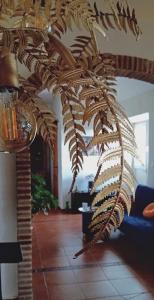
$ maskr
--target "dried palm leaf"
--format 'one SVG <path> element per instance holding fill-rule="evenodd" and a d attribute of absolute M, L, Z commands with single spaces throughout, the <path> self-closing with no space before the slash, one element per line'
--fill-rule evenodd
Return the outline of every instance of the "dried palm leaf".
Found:
<path fill-rule="evenodd" d="M 96 2 L 94 4 L 95 16 L 98 23 L 101 23 L 104 29 L 108 30 L 109 29 L 113 29 L 124 30 L 127 34 L 127 26 L 129 29 L 137 39 L 138 39 L 141 34 L 141 31 L 139 25 L 138 25 L 134 9 L 131 11 L 128 5 L 119 1 L 114 1 L 117 3 L 115 4 L 108 1 L 108 12 L 104 12 L 98 9 Z"/>
<path fill-rule="evenodd" d="M 70 92 L 63 89 L 62 89 L 61 93 L 61 97 L 63 110 L 63 120 L 65 136 L 65 145 L 68 141 L 69 143 L 70 159 L 72 162 L 72 166 L 73 178 L 72 183 L 70 189 L 70 191 L 72 191 L 77 175 L 79 171 L 82 167 L 83 159 L 83 154 L 86 150 L 85 144 L 82 135 L 86 133 L 85 132 L 84 128 L 80 122 L 83 118 L 84 109 L 80 102 L 75 101 L 75 104 L 73 98 Z M 67 78 L 71 78 L 69 75 Z"/>
<path fill-rule="evenodd" d="M 37 95 L 38 91 L 38 87 L 39 81 L 37 81 L 35 76 L 33 74 L 31 77 L 26 80 L 22 80 L 22 88 L 20 88 L 19 96 L 19 100 L 21 97 L 21 101 L 25 103 L 33 112 L 36 119 L 37 125 L 37 133 L 41 135 L 44 141 L 47 142 L 51 150 L 52 155 L 54 153 L 53 148 L 55 144 L 57 131 L 57 124 L 55 115 L 51 108 L 49 110 L 48 106 L 41 102 L 41 100 Z M 33 81 L 34 79 L 35 77 L 35 82 Z"/>
<path fill-rule="evenodd" d="M 98 51 L 97 46 L 93 37 L 81 36 L 79 36 L 75 38 L 75 43 L 72 45 L 70 46 L 73 48 L 72 52 L 80 63 L 85 67 L 89 66 L 89 57 L 93 56 L 94 57 L 98 55 Z"/>
<path fill-rule="evenodd" d="M 106 96 L 101 98 L 100 111 L 103 106 L 103 103 L 107 105 L 111 115 L 110 121 L 113 128 L 109 133 L 98 133 L 92 140 L 90 146 L 100 144 L 105 146 L 107 143 L 109 150 L 103 147 L 104 150 L 102 156 L 102 163 L 105 163 L 102 173 L 98 173 L 92 191 L 101 186 L 101 189 L 95 197 L 92 204 L 93 206 L 97 207 L 92 219 L 90 227 L 94 234 L 93 240 L 77 253 L 74 255 L 76 257 L 95 244 L 99 238 L 105 240 L 113 228 L 118 228 L 123 218 L 125 212 L 130 213 L 131 201 L 129 193 L 133 194 L 134 184 L 131 169 L 128 163 L 124 158 L 124 152 L 127 151 L 126 146 L 131 148 L 132 156 L 135 152 L 134 135 L 127 128 L 126 123 L 120 124 L 117 115 L 121 114 L 121 106 L 118 112 L 118 104 L 112 95 L 112 102 L 116 102 L 116 110 L 110 100 L 110 95 L 108 91 L 106 91 Z M 93 116 L 99 112 L 93 109 L 94 105 L 91 101 L 91 105 L 88 105 L 87 110 L 85 110 L 85 115 L 84 119 L 87 120 L 89 115 Z M 96 94 L 100 95 L 100 90 L 96 87 Z M 90 98 L 89 97 L 88 93 L 86 93 L 86 99 Z M 102 87 L 102 93 L 104 93 L 104 84 Z M 90 96 L 93 97 L 93 93 L 90 92 Z M 99 88 L 101 90 L 101 84 Z M 127 143 L 124 141 L 127 140 Z"/>

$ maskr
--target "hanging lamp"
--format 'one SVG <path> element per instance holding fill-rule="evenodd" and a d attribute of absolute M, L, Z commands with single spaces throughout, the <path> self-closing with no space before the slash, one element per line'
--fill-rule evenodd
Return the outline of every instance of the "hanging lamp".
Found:
<path fill-rule="evenodd" d="M 19 152 L 23 150 L 29 146 L 33 141 L 35 137 L 37 127 L 35 118 L 33 114 L 18 98 L 18 94 L 19 86 L 17 69 L 16 60 L 14 54 L 3 48 L 0 53 L 0 152 Z"/>

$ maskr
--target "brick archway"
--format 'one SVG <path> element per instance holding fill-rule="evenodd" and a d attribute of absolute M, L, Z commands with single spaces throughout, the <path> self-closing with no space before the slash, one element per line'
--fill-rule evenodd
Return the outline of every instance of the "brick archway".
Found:
<path fill-rule="evenodd" d="M 126 77 L 140 80 L 145 81 L 150 83 L 154 83 L 154 62 L 147 59 L 136 57 L 122 55 L 104 54 L 103 57 L 113 58 L 112 59 L 113 61 L 113 65 L 116 71 L 115 70 L 115 75 L 118 76 Z"/>

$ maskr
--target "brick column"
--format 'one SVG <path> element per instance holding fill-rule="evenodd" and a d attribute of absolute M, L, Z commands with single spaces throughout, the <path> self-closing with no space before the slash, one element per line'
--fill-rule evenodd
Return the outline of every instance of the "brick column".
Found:
<path fill-rule="evenodd" d="M 18 264 L 18 289 L 19 299 L 29 300 L 33 299 L 32 292 L 32 234 L 31 230 L 32 226 L 31 221 L 31 173 L 30 158 L 30 154 L 29 150 L 27 150 L 18 154 L 17 153 L 16 162 L 17 189 L 17 232 L 18 240 L 21 245 L 23 257 L 23 262 Z"/>

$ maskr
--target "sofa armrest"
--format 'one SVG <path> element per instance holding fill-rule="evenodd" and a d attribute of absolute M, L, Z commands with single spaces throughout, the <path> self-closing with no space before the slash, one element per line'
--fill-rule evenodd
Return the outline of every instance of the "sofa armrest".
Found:
<path fill-rule="evenodd" d="M 142 185 L 138 185 L 136 189 L 135 196 L 135 202 L 132 209 L 132 214 L 135 215 L 142 215 L 142 213 L 145 207 L 152 202 L 154 202 L 154 188 L 153 188 L 146 186 Z"/>

